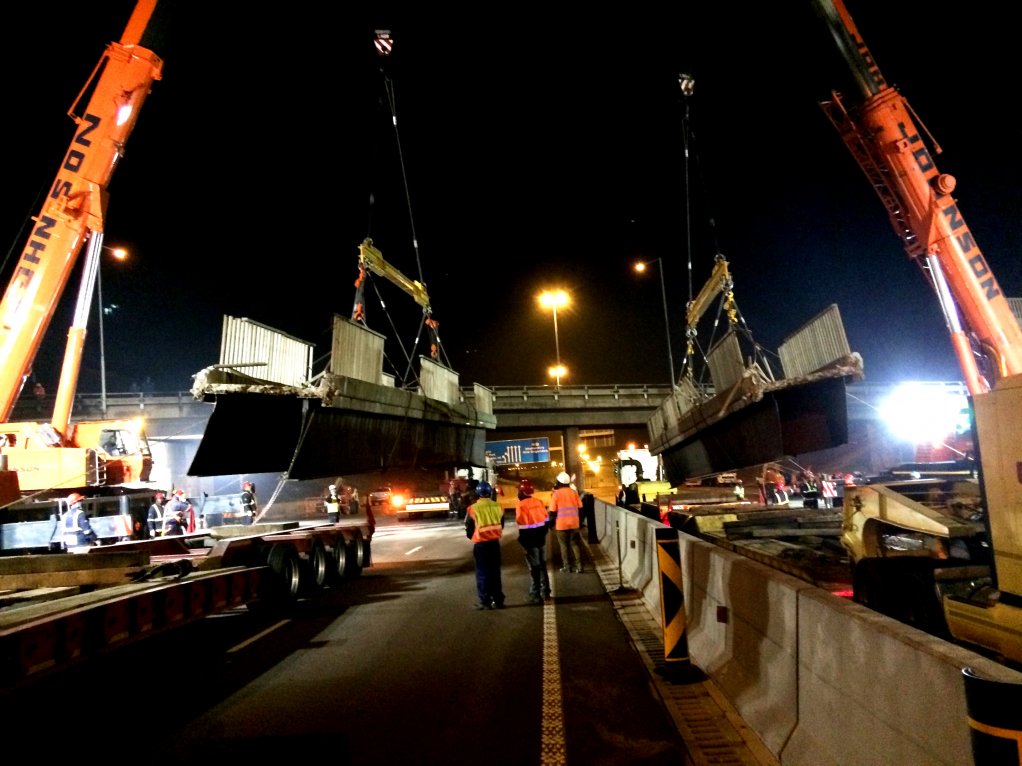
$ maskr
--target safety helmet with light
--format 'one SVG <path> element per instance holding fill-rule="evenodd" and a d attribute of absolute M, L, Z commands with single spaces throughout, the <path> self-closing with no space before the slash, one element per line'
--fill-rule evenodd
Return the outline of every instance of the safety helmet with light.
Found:
<path fill-rule="evenodd" d="M 493 490 L 492 486 L 487 481 L 480 481 L 477 486 L 475 491 L 478 496 L 486 498 L 491 497 Z"/>
<path fill-rule="evenodd" d="M 530 496 L 534 494 L 534 487 L 532 482 L 528 479 L 524 479 L 519 483 L 518 491 L 522 494 Z"/>

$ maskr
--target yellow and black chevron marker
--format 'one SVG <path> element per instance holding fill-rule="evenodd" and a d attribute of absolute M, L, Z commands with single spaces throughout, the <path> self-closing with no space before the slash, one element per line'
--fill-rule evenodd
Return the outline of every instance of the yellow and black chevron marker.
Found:
<path fill-rule="evenodd" d="M 680 558 L 680 547 L 676 530 L 657 530 L 657 553 L 660 576 L 660 585 L 665 661 L 668 667 L 686 667 L 690 662 L 686 633 L 686 617 L 684 609 L 683 581 Z"/>
<path fill-rule="evenodd" d="M 974 761 L 976 766 L 998 766 L 1002 764 L 1022 764 L 1022 717 L 1019 703 L 1022 698 L 1022 684 L 982 676 L 970 666 L 962 670 Z"/>

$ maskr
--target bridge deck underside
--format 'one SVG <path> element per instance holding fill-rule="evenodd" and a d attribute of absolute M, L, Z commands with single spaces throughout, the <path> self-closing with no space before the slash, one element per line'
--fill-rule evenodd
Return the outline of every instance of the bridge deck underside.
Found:
<path fill-rule="evenodd" d="M 774 461 L 788 455 L 799 455 L 845 444 L 848 440 L 848 424 L 844 378 L 826 378 L 765 392 L 759 400 L 750 402 L 719 419 L 700 425 L 695 415 L 683 424 L 689 429 L 683 437 L 677 437 L 685 428 L 675 432 L 675 440 L 670 442 L 670 435 L 661 434 L 662 457 L 669 482 L 680 483 L 684 480 Z"/>
<path fill-rule="evenodd" d="M 303 397 L 241 393 L 219 394 L 188 473 L 194 476 L 211 476 L 238 473 L 280 473 L 289 479 L 308 479 L 385 469 L 484 464 L 486 428 L 452 419 L 431 419 L 410 413 L 404 417 L 381 413 L 371 405 L 361 408 L 350 403 L 344 407 L 328 406 L 317 400 Z"/>

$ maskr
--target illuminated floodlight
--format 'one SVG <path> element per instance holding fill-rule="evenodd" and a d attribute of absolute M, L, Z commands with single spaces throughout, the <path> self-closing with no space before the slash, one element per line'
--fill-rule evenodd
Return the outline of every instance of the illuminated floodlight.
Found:
<path fill-rule="evenodd" d="M 881 419 L 888 431 L 897 439 L 914 444 L 940 444 L 955 434 L 959 434 L 968 429 L 968 400 L 963 388 L 950 388 L 942 384 L 937 385 L 918 382 L 909 382 L 897 386 L 878 408 Z"/>

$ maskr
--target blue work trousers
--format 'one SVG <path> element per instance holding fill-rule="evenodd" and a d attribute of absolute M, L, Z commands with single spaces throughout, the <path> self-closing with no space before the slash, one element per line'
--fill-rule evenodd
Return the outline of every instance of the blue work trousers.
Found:
<path fill-rule="evenodd" d="M 501 571 L 501 558 L 500 539 L 474 543 L 473 549 L 476 571 L 476 582 L 479 605 L 503 607 L 505 596 L 502 590 Z"/>

